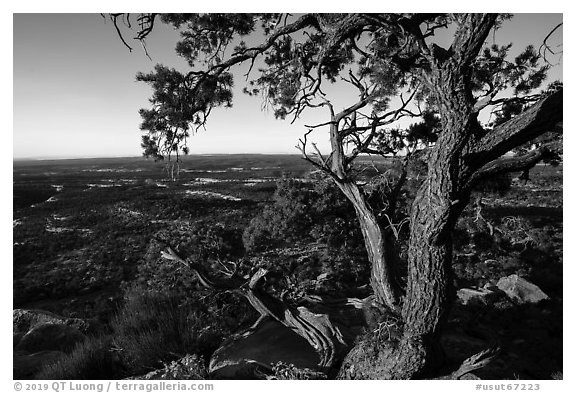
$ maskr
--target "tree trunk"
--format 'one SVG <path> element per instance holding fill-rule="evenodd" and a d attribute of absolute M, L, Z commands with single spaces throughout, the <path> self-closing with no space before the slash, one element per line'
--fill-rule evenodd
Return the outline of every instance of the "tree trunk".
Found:
<path fill-rule="evenodd" d="M 440 329 L 451 304 L 452 256 L 452 241 L 451 232 L 453 224 L 451 218 L 453 206 L 445 185 L 451 183 L 438 178 L 434 179 L 429 177 L 418 192 L 412 208 L 408 260 L 408 281 L 405 298 L 402 306 L 403 336 L 402 341 L 407 350 L 403 357 L 404 365 L 398 368 L 404 368 L 410 377 L 417 377 L 439 367 L 442 360 L 442 352 L 438 345 Z M 447 177 L 447 172 L 437 168 L 436 173 L 439 177 Z"/>
<path fill-rule="evenodd" d="M 449 182 L 443 181 L 444 171 L 439 168 L 434 173 L 438 176 L 428 177 L 419 190 L 412 206 L 408 263 L 408 282 L 401 312 L 401 320 L 394 325 L 395 335 L 380 335 L 378 330 L 369 333 L 348 355 L 343 364 L 339 374 L 339 378 L 368 379 L 408 379 L 421 377 L 440 365 L 442 352 L 437 343 L 440 327 L 450 306 L 450 277 L 452 254 L 452 246 L 450 232 L 450 213 L 452 205 L 444 190 Z M 383 320 L 382 325 L 390 328 L 391 320 Z"/>
<path fill-rule="evenodd" d="M 433 75 L 438 79 L 433 85 L 453 87 L 435 92 L 442 116 L 442 133 L 428 158 L 428 174 L 418 191 L 411 207 L 407 281 L 406 293 L 402 301 L 401 318 L 395 325 L 397 333 L 394 337 L 387 337 L 371 332 L 347 356 L 340 371 L 339 378 L 380 379 L 409 379 L 423 377 L 442 365 L 442 351 L 439 345 L 439 333 L 450 307 L 452 244 L 451 232 L 458 216 L 465 204 L 466 196 L 460 192 L 463 167 L 460 158 L 466 143 L 478 128 L 478 124 L 472 113 L 471 96 L 466 95 L 461 87 L 462 79 L 452 77 L 460 73 L 452 71 Z M 387 327 L 391 321 L 383 321 Z"/>
<path fill-rule="evenodd" d="M 338 186 L 350 201 L 354 207 L 364 240 L 371 268 L 371 284 L 377 303 L 385 306 L 391 310 L 400 312 L 400 291 L 395 274 L 395 269 L 390 250 L 393 244 L 387 244 L 385 236 L 382 229 L 378 223 L 375 215 L 367 203 L 358 186 L 352 182 L 337 182 Z"/>

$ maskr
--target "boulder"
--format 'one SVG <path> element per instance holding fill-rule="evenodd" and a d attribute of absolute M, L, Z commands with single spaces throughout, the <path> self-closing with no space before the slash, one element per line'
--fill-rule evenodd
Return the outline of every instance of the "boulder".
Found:
<path fill-rule="evenodd" d="M 98 321 L 94 319 L 90 319 L 68 318 L 57 315 L 48 311 L 40 310 L 33 310 L 15 309 L 13 312 L 13 335 L 16 336 L 22 336 L 35 327 L 44 324 L 55 324 L 66 325 L 76 329 L 82 333 L 87 334 L 95 334 L 102 333 L 104 329 L 103 325 Z M 13 341 L 17 341 L 15 337 Z"/>
<path fill-rule="evenodd" d="M 208 370 L 212 378 L 221 379 L 243 379 L 256 378 L 256 372 L 259 367 L 271 369 L 272 365 L 281 362 L 301 368 L 317 369 L 320 358 L 313 347 L 302 337 L 278 322 L 271 320 L 263 322 L 255 331 L 250 331 L 231 338 L 215 351 L 211 359 Z"/>
<path fill-rule="evenodd" d="M 45 364 L 53 361 L 61 357 L 64 353 L 60 351 L 42 351 L 30 354 L 25 352 L 13 352 L 13 379 L 29 379 Z"/>
<path fill-rule="evenodd" d="M 515 274 L 506 277 L 504 277 L 499 280 L 497 284 L 498 289 L 502 290 L 515 304 L 526 304 L 530 303 L 535 304 L 541 301 L 550 299 L 539 287 Z"/>
<path fill-rule="evenodd" d="M 48 323 L 59 324 L 64 324 L 67 319 L 53 313 L 42 310 L 35 310 L 13 309 L 13 335 L 21 334 L 25 334 L 36 325 Z"/>
<path fill-rule="evenodd" d="M 457 297 L 459 302 L 464 305 L 487 305 L 498 299 L 500 295 L 499 293 L 487 288 L 462 288 L 457 291 Z"/>
<path fill-rule="evenodd" d="M 15 348 L 16 351 L 25 351 L 31 353 L 43 351 L 58 351 L 69 352 L 73 349 L 75 345 L 84 340 L 87 337 L 77 329 L 67 325 L 48 323 L 44 323 L 33 327 L 21 338 Z"/>

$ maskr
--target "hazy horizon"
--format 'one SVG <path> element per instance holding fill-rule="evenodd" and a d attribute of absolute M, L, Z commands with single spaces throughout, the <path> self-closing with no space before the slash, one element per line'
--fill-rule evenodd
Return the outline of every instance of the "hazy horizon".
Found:
<path fill-rule="evenodd" d="M 33 156 L 13 157 L 13 161 L 41 161 L 62 160 L 91 159 L 134 158 L 140 158 L 148 160 L 153 160 L 153 158 L 145 157 L 142 155 L 133 155 L 87 156 L 53 156 L 47 155 L 45 156 Z M 185 161 L 186 157 L 203 156 L 226 156 L 257 155 L 284 155 L 301 156 L 301 154 L 296 152 L 294 153 L 275 152 L 253 153 L 192 153 L 180 157 Z"/>
<path fill-rule="evenodd" d="M 105 22 L 99 14 L 13 14 L 13 159 L 61 159 L 85 157 L 133 157 L 142 155 L 139 109 L 148 107 L 151 90 L 147 84 L 134 82 L 137 71 L 148 72 L 158 63 L 181 70 L 190 69 L 185 61 L 175 54 L 174 48 L 178 38 L 177 31 L 159 22 L 146 43 L 153 60 L 149 60 L 138 47 L 131 53 L 123 46 L 110 21 Z M 235 68 L 234 107 L 229 109 L 215 108 L 205 128 L 189 139 L 190 152 L 194 154 L 299 154 L 295 146 L 307 129 L 304 125 L 325 123 L 327 114 L 325 110 L 309 111 L 295 122 L 276 120 L 271 112 L 262 109 L 262 97 L 247 97 L 241 90 L 245 84 L 242 76 L 248 68 L 249 64 Z M 495 42 L 502 44 L 513 42 L 511 56 L 519 53 L 529 43 L 538 44 L 557 23 L 562 22 L 563 14 L 542 13 L 538 14 L 518 14 L 493 35 Z M 351 104 L 351 91 L 340 85 L 327 85 L 326 90 L 337 109 Z M 321 151 L 329 151 L 329 139 L 326 130 L 320 129 L 311 135 L 309 141 L 316 143 Z M 562 57 L 558 66 L 551 69 L 545 85 L 554 80 L 562 80 Z M 557 39 L 562 40 L 564 34 L 560 30 Z M 408 124 L 417 120 L 406 120 Z"/>

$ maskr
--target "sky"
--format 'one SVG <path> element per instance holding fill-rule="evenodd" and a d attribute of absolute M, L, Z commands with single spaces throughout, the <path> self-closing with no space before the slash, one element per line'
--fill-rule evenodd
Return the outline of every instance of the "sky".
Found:
<path fill-rule="evenodd" d="M 137 156 L 141 155 L 138 109 L 147 107 L 151 89 L 144 83 L 134 81 L 137 71 L 148 72 L 157 62 L 185 71 L 189 67 L 173 52 L 179 34 L 167 25 L 158 24 L 146 44 L 153 61 L 149 60 L 136 42 L 132 53 L 120 42 L 111 22 L 104 19 L 98 14 L 25 14 L 13 15 L 13 159 L 125 156 Z M 195 154 L 238 153 L 298 153 L 295 145 L 306 130 L 305 124 L 325 122 L 327 113 L 324 108 L 308 114 L 293 124 L 275 119 L 272 112 L 262 111 L 262 99 L 241 94 L 244 67 L 237 71 L 234 105 L 233 109 L 218 109 L 213 112 L 206 127 L 190 139 L 190 153 Z M 562 21 L 562 14 L 519 14 L 494 35 L 497 43 L 513 42 L 515 51 L 519 51 L 530 43 L 539 44 L 550 30 Z M 351 103 L 346 92 L 339 87 L 332 88 L 336 109 Z M 327 146 L 327 134 L 319 129 L 315 140 L 321 148 Z M 551 70 L 549 80 L 562 79 L 561 57 L 560 64 Z M 562 30 L 556 38 L 561 41 Z"/>

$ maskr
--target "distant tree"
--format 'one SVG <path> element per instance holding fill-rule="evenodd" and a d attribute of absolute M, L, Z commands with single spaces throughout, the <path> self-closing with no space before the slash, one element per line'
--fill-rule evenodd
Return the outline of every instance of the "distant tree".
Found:
<path fill-rule="evenodd" d="M 441 359 L 439 337 L 453 298 L 452 277 L 452 233 L 455 223 L 468 202 L 472 189 L 482 179 L 502 173 L 519 170 L 560 152 L 562 139 L 554 137 L 510 159 L 501 156 L 549 132 L 561 133 L 562 111 L 562 87 L 552 92 L 538 93 L 550 65 L 532 45 L 509 61 L 510 45 L 486 45 L 490 33 L 512 17 L 508 15 L 486 14 L 189 14 L 141 15 L 138 39 L 144 40 L 157 19 L 182 31 L 176 50 L 192 68 L 186 74 L 160 65 L 153 72 L 136 76 L 153 87 L 152 108 L 142 110 L 145 154 L 162 157 L 185 152 L 189 132 L 204 126 L 213 107 L 232 105 L 233 65 L 250 63 L 246 94 L 261 95 L 279 119 L 296 119 L 306 110 L 321 108 L 328 113 L 325 123 L 309 126 L 298 146 L 304 159 L 330 176 L 354 207 L 371 265 L 371 284 L 375 299 L 372 305 L 396 322 L 398 334 L 391 337 L 375 336 L 356 345 L 346 356 L 338 374 L 342 378 L 408 379 L 431 375 Z M 426 164 L 426 174 L 411 205 L 407 259 L 407 276 L 400 278 L 398 244 L 393 232 L 394 222 L 381 226 L 376 214 L 394 215 L 396 193 L 389 193 L 387 205 L 375 213 L 353 169 L 359 156 L 366 154 L 404 156 L 405 166 L 393 176 L 384 175 L 392 190 L 399 189 L 407 178 L 407 167 L 412 157 L 419 156 Z M 296 329 L 322 352 L 337 346 L 329 328 L 308 316 L 308 324 L 296 323 Z M 323 91 L 327 83 L 345 83 L 357 92 L 350 95 L 350 105 L 338 110 Z M 327 129 L 332 150 L 323 154 L 307 138 L 318 129 Z M 451 42 L 445 48 L 435 41 L 435 32 L 448 26 L 454 31 Z M 256 301 L 253 293 L 248 296 L 262 313 L 289 320 L 289 308 L 277 308 L 286 312 L 285 317 Z M 490 125 L 481 125 L 479 114 L 496 110 L 497 121 Z M 398 120 L 409 117 L 419 118 L 418 122 L 407 128 L 398 127 Z M 334 365 L 335 356 L 323 356 L 324 365 Z M 256 289 L 257 277 L 248 288 Z"/>

